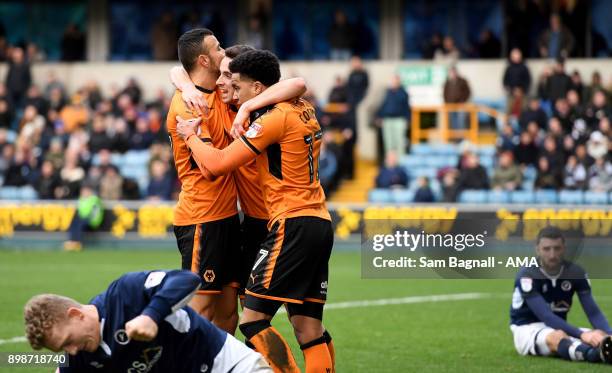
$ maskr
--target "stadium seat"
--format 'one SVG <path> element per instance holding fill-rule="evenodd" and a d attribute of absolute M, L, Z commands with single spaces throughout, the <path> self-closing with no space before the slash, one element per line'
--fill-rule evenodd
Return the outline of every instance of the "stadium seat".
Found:
<path fill-rule="evenodd" d="M 150 158 L 150 154 L 148 150 L 133 150 L 125 153 L 123 158 L 123 162 L 128 165 L 139 166 L 147 165 Z"/>
<path fill-rule="evenodd" d="M 436 168 L 428 167 L 420 167 L 418 168 L 406 169 L 410 177 L 417 178 L 423 176 L 427 177 L 431 179 L 435 178 L 437 174 L 437 170 Z"/>
<path fill-rule="evenodd" d="M 19 188 L 18 194 L 19 199 L 24 200 L 34 200 L 38 199 L 38 194 L 34 188 L 30 186 L 26 186 Z"/>
<path fill-rule="evenodd" d="M 586 204 L 597 205 L 605 205 L 609 203 L 608 194 L 609 193 L 603 192 L 585 191 L 584 196 L 584 203 Z"/>
<path fill-rule="evenodd" d="M 488 172 L 492 170 L 495 164 L 495 160 L 493 156 L 481 156 L 479 159 L 480 163 Z"/>
<path fill-rule="evenodd" d="M 487 190 L 464 190 L 459 196 L 459 203 L 472 203 L 474 204 L 479 203 L 486 203 L 487 199 Z"/>
<path fill-rule="evenodd" d="M 525 180 L 535 180 L 535 179 L 537 176 L 537 171 L 533 166 L 529 166 L 527 167 L 526 167 L 523 173 Z"/>
<path fill-rule="evenodd" d="M 406 155 L 401 158 L 399 162 L 400 165 L 408 169 L 410 169 L 416 167 L 422 166 L 422 157 L 413 155 Z"/>
<path fill-rule="evenodd" d="M 506 203 L 510 202 L 510 194 L 508 191 L 498 190 L 492 190 L 487 193 L 487 202 L 492 203 Z"/>
<path fill-rule="evenodd" d="M 548 190 L 542 189 L 544 190 L 536 190 L 535 193 L 535 201 L 533 201 L 537 204 L 554 204 L 558 203 L 558 195 L 557 191 L 553 190 Z"/>
<path fill-rule="evenodd" d="M 584 203 L 584 192 L 582 191 L 570 190 L 563 190 L 559 192 L 559 202 L 563 204 L 580 204 Z"/>
<path fill-rule="evenodd" d="M 522 189 L 528 191 L 532 191 L 534 188 L 534 181 L 532 180 L 523 180 L 521 187 Z"/>
<path fill-rule="evenodd" d="M 410 150 L 411 154 L 418 155 L 429 155 L 435 153 L 429 144 L 416 144 L 412 146 Z"/>
<path fill-rule="evenodd" d="M 414 194 L 416 193 L 412 190 L 408 189 L 397 189 L 395 190 L 391 190 L 391 197 L 393 202 L 398 203 L 412 203 L 414 199 Z"/>
<path fill-rule="evenodd" d="M 392 197 L 390 191 L 391 190 L 383 189 L 373 189 L 369 191 L 368 197 L 368 201 L 374 203 L 387 203 L 392 201 Z"/>
<path fill-rule="evenodd" d="M 489 157 L 494 157 L 496 153 L 496 148 L 493 146 L 482 146 L 477 148 L 476 153 L 482 157 L 488 156 Z"/>
<path fill-rule="evenodd" d="M 18 187 L 8 186 L 4 186 L 0 188 L 0 199 L 12 200 L 16 200 L 20 197 L 19 193 L 19 189 Z"/>
<path fill-rule="evenodd" d="M 527 190 L 517 190 L 510 193 L 510 199 L 512 203 L 523 204 L 530 204 L 534 202 L 535 200 L 535 195 L 533 191 Z"/>

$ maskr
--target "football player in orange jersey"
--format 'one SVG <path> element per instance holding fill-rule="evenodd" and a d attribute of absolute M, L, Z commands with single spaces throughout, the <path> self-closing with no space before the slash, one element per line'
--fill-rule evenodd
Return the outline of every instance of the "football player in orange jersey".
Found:
<path fill-rule="evenodd" d="M 188 108 L 177 91 L 173 98 L 167 122 L 176 165 L 182 187 L 175 213 L 174 223 L 178 246 L 182 256 L 182 267 L 198 273 L 203 280 L 202 289 L 190 304 L 198 312 L 211 320 L 218 326 L 233 334 L 237 324 L 236 293 L 245 277 L 243 263 L 236 259 L 242 257 L 240 241 L 240 230 L 236 206 L 236 188 L 233 176 L 214 178 L 209 174 L 198 169 L 189 149 L 177 137 L 175 116 L 180 115 L 186 118 L 198 117 L 197 113 Z M 231 126 L 232 119 L 227 107 L 219 97 L 219 92 L 215 90 L 216 81 L 219 76 L 219 66 L 224 56 L 223 50 L 210 30 L 204 29 L 194 29 L 184 34 L 179 41 L 179 57 L 185 69 L 206 101 L 207 109 L 203 115 L 204 123 L 199 130 L 200 142 L 223 148 L 229 144 L 229 137 L 224 133 L 226 126 Z M 294 82 L 283 82 L 278 89 L 274 88 L 268 98 L 262 97 L 262 106 L 303 93 L 303 86 Z M 275 97 L 275 90 L 285 92 Z M 268 218 L 260 213 L 259 217 Z"/>
<path fill-rule="evenodd" d="M 325 204 L 325 197 L 318 179 L 318 158 L 322 134 L 311 104 L 295 98 L 252 113 L 250 126 L 243 136 L 222 150 L 201 144 L 195 133 L 197 123 L 184 122 L 179 118 L 178 132 L 192 150 L 194 158 L 203 170 L 217 176 L 225 174 L 256 158 L 265 199 L 270 217 L 269 234 L 262 246 L 252 270 L 246 292 L 245 307 L 240 325 L 241 331 L 260 353 L 264 354 L 276 372 L 294 372 L 299 371 L 286 341 L 269 323 L 280 306 L 285 302 L 297 338 L 304 353 L 307 372 L 332 372 L 334 350 L 329 335 L 322 326 L 323 308 L 327 294 L 328 263 L 333 243 L 331 220 Z M 240 103 L 260 94 L 280 79 L 280 71 L 277 57 L 266 51 L 250 51 L 237 56 L 230 64 L 235 95 Z"/>
<path fill-rule="evenodd" d="M 244 289 L 260 245 L 267 235 L 268 213 L 264 202 L 255 160 L 248 163 L 234 171 L 234 177 L 236 184 L 240 206 L 244 215 L 241 225 L 242 256 L 239 258 L 241 278 L 239 292 L 242 304 L 244 297 Z M 216 83 L 221 99 L 227 106 L 230 121 L 225 122 L 225 129 L 229 136 L 239 107 L 248 113 L 253 109 L 266 105 L 271 100 L 282 101 L 292 95 L 296 97 L 304 93 L 306 89 L 304 80 L 300 78 L 288 79 L 278 83 L 269 89 L 262 95 L 257 96 L 240 106 L 234 98 L 234 91 L 231 84 L 232 73 L 228 70 L 230 61 L 240 54 L 255 49 L 246 45 L 235 45 L 225 49 L 225 55 L 220 64 L 220 74 Z M 198 106 L 203 93 L 197 89 L 182 67 L 174 67 L 171 71 L 171 77 L 173 84 L 183 91 L 182 97 L 186 104 L 196 108 L 195 110 L 206 111 L 206 104 L 202 109 Z"/>

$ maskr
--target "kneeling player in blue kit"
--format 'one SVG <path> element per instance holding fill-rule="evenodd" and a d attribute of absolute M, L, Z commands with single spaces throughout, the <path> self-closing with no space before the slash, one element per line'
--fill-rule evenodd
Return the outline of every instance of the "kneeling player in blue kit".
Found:
<path fill-rule="evenodd" d="M 612 331 L 606 318 L 595 301 L 591 292 L 591 285 L 585 272 L 580 266 L 564 259 L 566 249 L 564 236 L 558 228 L 550 226 L 544 228 L 539 232 L 536 243 L 536 251 L 539 267 L 521 268 L 516 277 L 510 316 L 515 348 L 520 355 L 558 356 L 567 360 L 612 363 Z M 583 309 L 593 328 L 592 330 L 577 328 L 567 322 L 567 315 L 571 307 L 574 294 L 577 294 Z"/>
<path fill-rule="evenodd" d="M 262 356 L 200 316 L 186 305 L 199 288 L 201 282 L 198 276 L 188 271 L 173 271 L 129 272 L 109 285 L 107 290 L 97 296 L 87 304 L 81 304 L 70 298 L 52 294 L 43 294 L 35 296 L 26 304 L 24 313 L 27 339 L 34 349 L 48 348 L 53 351 L 64 351 L 70 354 L 67 367 L 60 367 L 59 372 L 128 372 L 132 373 L 153 372 L 272 372 Z"/>

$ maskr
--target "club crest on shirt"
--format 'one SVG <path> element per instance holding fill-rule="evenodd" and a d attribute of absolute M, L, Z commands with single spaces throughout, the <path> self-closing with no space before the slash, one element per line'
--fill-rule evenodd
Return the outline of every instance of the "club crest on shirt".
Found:
<path fill-rule="evenodd" d="M 521 288 L 523 292 L 527 293 L 531 291 L 533 287 L 533 281 L 531 278 L 525 277 L 523 278 L 521 278 L 520 281 Z"/>
<path fill-rule="evenodd" d="M 121 345 L 126 345 L 128 344 L 130 340 L 125 330 L 126 329 L 118 329 L 114 334 L 114 338 L 117 343 Z"/>
<path fill-rule="evenodd" d="M 565 291 L 570 291 L 572 287 L 571 282 L 567 280 L 564 280 L 561 285 L 561 289 Z"/>
<path fill-rule="evenodd" d="M 252 123 L 249 127 L 245 134 L 245 137 L 248 138 L 253 138 L 257 136 L 257 135 L 261 133 L 262 127 L 260 124 L 256 123 Z"/>
<path fill-rule="evenodd" d="M 215 275 L 214 270 L 210 269 L 208 269 L 204 272 L 203 276 L 204 280 L 208 283 L 212 283 L 214 280 L 216 276 Z"/>

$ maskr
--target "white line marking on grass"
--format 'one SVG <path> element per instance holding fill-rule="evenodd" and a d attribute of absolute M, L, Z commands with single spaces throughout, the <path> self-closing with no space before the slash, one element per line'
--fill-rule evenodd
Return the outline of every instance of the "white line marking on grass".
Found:
<path fill-rule="evenodd" d="M 0 345 L 16 343 L 20 343 L 28 341 L 26 340 L 28 339 L 24 336 L 17 336 L 19 337 L 15 337 L 8 339 L 0 339 Z"/>
<path fill-rule="evenodd" d="M 382 306 L 421 303 L 430 303 L 447 301 L 468 300 L 482 299 L 491 297 L 491 294 L 485 293 L 457 293 L 455 294 L 427 295 L 425 296 L 413 296 L 398 298 L 393 298 L 369 300 L 353 301 L 330 303 L 325 305 L 325 310 L 353 308 Z M 284 307 L 278 311 L 281 312 L 285 312 Z"/>

